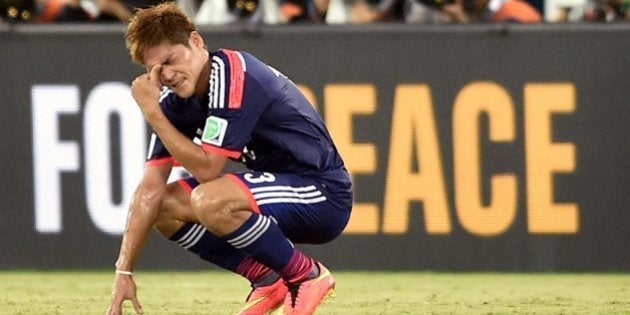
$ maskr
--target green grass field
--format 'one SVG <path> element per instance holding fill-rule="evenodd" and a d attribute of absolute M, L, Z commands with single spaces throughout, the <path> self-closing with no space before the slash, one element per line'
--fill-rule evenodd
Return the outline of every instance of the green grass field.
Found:
<path fill-rule="evenodd" d="M 581 273 L 475 273 L 385 272 L 335 272 L 337 283 L 336 297 L 328 301 L 318 309 L 318 314 L 630 314 L 630 273 L 616 273 L 589 274 Z M 108 304 L 113 276 L 112 271 L 56 271 L 52 272 L 32 271 L 0 271 L 0 314 L 104 314 Z M 233 314 L 241 305 L 250 288 L 245 281 L 230 273 L 218 271 L 194 272 L 144 272 L 140 270 L 135 275 L 140 301 L 143 305 L 145 314 Z M 128 301 L 125 305 L 126 315 L 134 312 Z"/>

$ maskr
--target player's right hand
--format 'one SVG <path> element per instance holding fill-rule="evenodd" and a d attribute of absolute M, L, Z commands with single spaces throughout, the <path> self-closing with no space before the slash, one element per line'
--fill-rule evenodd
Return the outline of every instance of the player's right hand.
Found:
<path fill-rule="evenodd" d="M 132 302 L 136 314 L 143 314 L 142 306 L 140 304 L 136 296 L 136 285 L 132 277 L 128 275 L 116 274 L 112 292 L 110 305 L 106 313 L 108 315 L 122 315 L 122 305 L 124 301 L 129 300 Z"/>
<path fill-rule="evenodd" d="M 140 108 L 144 116 L 148 119 L 151 113 L 157 111 L 161 111 L 159 104 L 159 97 L 162 89 L 161 78 L 162 65 L 156 65 L 151 68 L 149 72 L 139 76 L 132 82 L 131 89 L 132 96 Z"/>

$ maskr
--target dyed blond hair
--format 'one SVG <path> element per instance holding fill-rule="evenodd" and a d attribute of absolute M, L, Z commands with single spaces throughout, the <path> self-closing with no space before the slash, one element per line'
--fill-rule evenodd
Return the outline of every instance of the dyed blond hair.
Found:
<path fill-rule="evenodd" d="M 131 20 L 126 30 L 125 36 L 126 46 L 130 53 L 132 61 L 142 66 L 145 53 L 150 49 L 165 42 L 172 45 L 181 44 L 187 47 L 190 47 L 188 40 L 191 32 L 196 31 L 196 27 L 184 12 L 173 2 L 166 2 L 149 8 L 136 11 L 135 15 Z"/>

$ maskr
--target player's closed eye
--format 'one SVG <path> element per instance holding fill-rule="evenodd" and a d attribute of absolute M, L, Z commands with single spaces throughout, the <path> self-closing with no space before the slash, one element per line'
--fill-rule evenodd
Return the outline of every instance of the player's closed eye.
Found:
<path fill-rule="evenodd" d="M 177 62 L 177 58 L 175 56 L 171 55 L 172 56 L 169 56 L 164 64 L 164 65 L 173 64 Z"/>

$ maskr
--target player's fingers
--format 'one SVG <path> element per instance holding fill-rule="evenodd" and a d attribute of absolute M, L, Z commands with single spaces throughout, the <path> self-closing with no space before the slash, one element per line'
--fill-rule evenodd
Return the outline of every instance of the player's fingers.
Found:
<path fill-rule="evenodd" d="M 122 313 L 122 298 L 114 292 L 112 292 L 110 305 L 108 309 L 106 314 L 111 315 L 121 315 Z"/>
<path fill-rule="evenodd" d="M 143 310 L 141 305 L 136 297 L 135 297 L 131 299 L 134 309 L 137 314 L 143 314 Z"/>
<path fill-rule="evenodd" d="M 156 85 L 160 85 L 160 79 L 162 67 L 161 65 L 155 65 L 151 70 L 149 74 L 149 79 L 151 82 L 155 82 Z"/>
<path fill-rule="evenodd" d="M 109 315 L 120 315 L 122 314 L 121 310 L 121 306 L 120 305 L 116 305 L 116 303 L 112 303 L 108 309 L 106 314 Z"/>
<path fill-rule="evenodd" d="M 144 75 L 143 75 L 136 77 L 132 82 L 132 87 L 135 86 L 137 86 L 142 79 Z"/>

